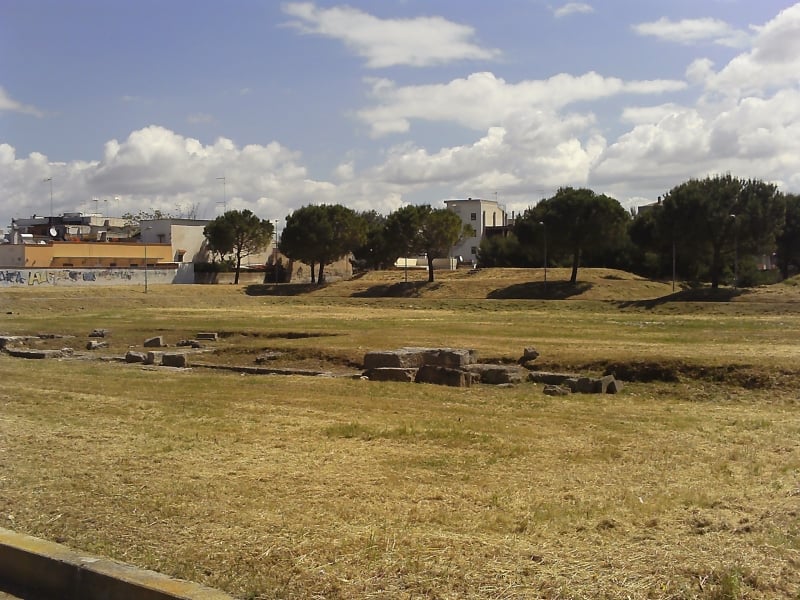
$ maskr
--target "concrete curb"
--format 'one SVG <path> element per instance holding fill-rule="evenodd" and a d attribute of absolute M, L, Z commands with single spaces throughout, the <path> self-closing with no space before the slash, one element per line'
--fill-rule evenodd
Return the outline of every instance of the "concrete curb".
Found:
<path fill-rule="evenodd" d="M 233 597 L 217 590 L 183 580 L 174 579 L 156 572 L 140 569 L 112 560 L 75 552 L 62 545 L 0 528 L 0 595 L 4 591 L 22 597 L 20 598 L 79 600 L 233 600 Z"/>

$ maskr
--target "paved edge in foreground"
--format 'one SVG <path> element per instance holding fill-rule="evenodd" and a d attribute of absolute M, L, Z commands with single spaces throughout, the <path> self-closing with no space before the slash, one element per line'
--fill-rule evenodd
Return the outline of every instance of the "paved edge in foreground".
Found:
<path fill-rule="evenodd" d="M 138 568 L 113 560 L 76 552 L 62 545 L 0 528 L 0 590 L 20 595 L 24 598 L 102 600 L 113 598 L 117 600 L 233 600 L 233 596 L 195 583 L 171 578 L 159 573 Z"/>

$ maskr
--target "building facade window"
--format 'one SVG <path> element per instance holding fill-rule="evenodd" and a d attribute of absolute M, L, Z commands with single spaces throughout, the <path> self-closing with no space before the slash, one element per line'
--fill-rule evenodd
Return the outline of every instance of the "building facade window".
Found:
<path fill-rule="evenodd" d="M 472 221 L 476 221 L 477 219 L 477 213 L 474 213 L 474 212 L 470 214 L 470 220 Z"/>

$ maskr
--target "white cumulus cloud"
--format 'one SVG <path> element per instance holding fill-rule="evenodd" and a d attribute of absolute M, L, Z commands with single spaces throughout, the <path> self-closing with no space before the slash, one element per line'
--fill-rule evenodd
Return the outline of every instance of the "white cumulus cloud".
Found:
<path fill-rule="evenodd" d="M 594 8 L 589 4 L 581 2 L 570 2 L 552 10 L 556 18 L 561 18 L 575 14 L 588 14 L 594 12 Z"/>
<path fill-rule="evenodd" d="M 43 117 L 45 116 L 44 112 L 32 105 L 27 105 L 15 100 L 7 94 L 4 88 L 0 86 L 0 113 L 5 112 L 11 112 L 29 115 L 36 117 Z"/>
<path fill-rule="evenodd" d="M 632 26 L 633 31 L 639 35 L 655 37 L 667 41 L 683 44 L 694 44 L 708 42 L 720 45 L 737 48 L 747 46 L 751 36 L 748 32 L 736 29 L 724 21 L 713 18 L 687 19 L 675 21 L 665 17 L 656 21 L 637 24 Z"/>
<path fill-rule="evenodd" d="M 514 115 L 534 112 L 544 109 L 559 109 L 576 102 L 596 100 L 622 94 L 657 94 L 685 89 L 686 82 L 673 80 L 627 81 L 590 72 L 580 76 L 559 74 L 545 80 L 529 80 L 516 83 L 509 83 L 489 72 L 480 72 L 442 84 L 432 84 L 400 87 L 385 79 L 372 81 L 372 94 L 375 104 L 358 112 L 358 118 L 369 124 L 373 136 L 378 137 L 390 133 L 408 132 L 412 120 L 452 122 L 471 129 L 485 130 L 492 126 L 501 125 Z"/>
<path fill-rule="evenodd" d="M 328 37 L 342 42 L 365 60 L 369 68 L 381 68 L 400 65 L 420 67 L 443 64 L 464 60 L 492 60 L 499 56 L 499 50 L 483 47 L 474 41 L 475 31 L 471 26 L 459 24 L 437 16 L 406 19 L 382 19 L 348 6 L 321 8 L 310 2 L 294 2 L 283 5 L 283 11 L 295 19 L 288 24 L 304 33 Z"/>
<path fill-rule="evenodd" d="M 758 29 L 750 50 L 736 57 L 717 73 L 707 74 L 706 85 L 710 91 L 740 96 L 744 94 L 762 94 L 767 91 L 786 86 L 797 88 L 800 84 L 800 25 L 800 2 L 780 13 L 766 24 Z"/>

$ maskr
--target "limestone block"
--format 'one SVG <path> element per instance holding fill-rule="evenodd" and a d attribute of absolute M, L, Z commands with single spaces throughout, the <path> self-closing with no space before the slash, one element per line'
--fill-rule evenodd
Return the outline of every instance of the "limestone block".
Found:
<path fill-rule="evenodd" d="M 614 378 L 613 381 L 609 382 L 608 386 L 606 388 L 605 393 L 611 394 L 615 394 L 620 392 L 623 388 L 623 382 Z"/>
<path fill-rule="evenodd" d="M 101 338 L 110 337 L 111 333 L 110 330 L 104 329 L 94 329 L 89 335 L 88 337 L 93 338 Z"/>
<path fill-rule="evenodd" d="M 537 383 L 543 383 L 549 385 L 561 385 L 566 380 L 570 378 L 574 378 L 574 376 L 569 374 L 547 372 L 543 371 L 533 371 L 528 374 L 528 380 Z"/>
<path fill-rule="evenodd" d="M 161 358 L 161 364 L 164 366 L 184 368 L 188 366 L 188 360 L 186 354 L 178 353 L 164 353 Z"/>
<path fill-rule="evenodd" d="M 477 362 L 477 356 L 474 350 L 464 349 L 441 348 L 423 349 L 423 364 L 454 369 L 462 369 L 468 365 L 473 364 Z"/>
<path fill-rule="evenodd" d="M 109 343 L 106 341 L 93 340 L 89 340 L 86 345 L 86 350 L 94 350 L 108 347 Z"/>
<path fill-rule="evenodd" d="M 584 394 L 590 394 L 599 393 L 600 389 L 600 385 L 599 380 L 593 378 L 585 377 L 580 377 L 577 381 L 576 389 L 572 391 Z"/>
<path fill-rule="evenodd" d="M 406 349 L 383 351 L 374 351 L 366 353 L 364 359 L 364 370 L 370 370 L 380 368 L 417 368 L 423 365 L 423 349 Z"/>
<path fill-rule="evenodd" d="M 19 358 L 34 359 L 61 358 L 62 354 L 60 350 L 44 350 L 22 349 L 13 349 L 7 348 L 7 352 L 11 356 Z"/>
<path fill-rule="evenodd" d="M 518 365 L 504 365 L 476 363 L 467 366 L 466 370 L 475 375 L 476 381 L 486 384 L 495 385 L 521 383 L 524 379 L 524 372 Z"/>
<path fill-rule="evenodd" d="M 161 364 L 163 352 L 157 351 L 148 351 L 145 357 L 144 364 L 151 365 L 157 365 Z"/>
<path fill-rule="evenodd" d="M 417 369 L 411 368 L 402 368 L 384 367 L 365 371 L 364 374 L 370 381 L 383 381 L 406 382 L 414 382 Z"/>
<path fill-rule="evenodd" d="M 145 340 L 143 346 L 146 347 L 163 347 L 166 345 L 164 342 L 163 336 L 155 336 Z"/>
<path fill-rule="evenodd" d="M 218 341 L 218 332 L 198 332 L 195 337 L 199 340 L 212 341 Z"/>
<path fill-rule="evenodd" d="M 616 378 L 612 375 L 606 375 L 598 380 L 599 386 L 598 392 L 603 394 L 608 393 L 615 393 L 608 391 L 609 386 L 612 385 Z"/>
<path fill-rule="evenodd" d="M 463 370 L 433 365 L 423 365 L 417 372 L 415 379 L 416 383 L 428 383 L 456 387 L 470 387 L 472 383 L 473 377 L 472 373 Z"/>
<path fill-rule="evenodd" d="M 128 363 L 144 363 L 146 359 L 145 353 L 136 352 L 132 351 L 128 351 L 125 356 L 125 361 Z"/>

